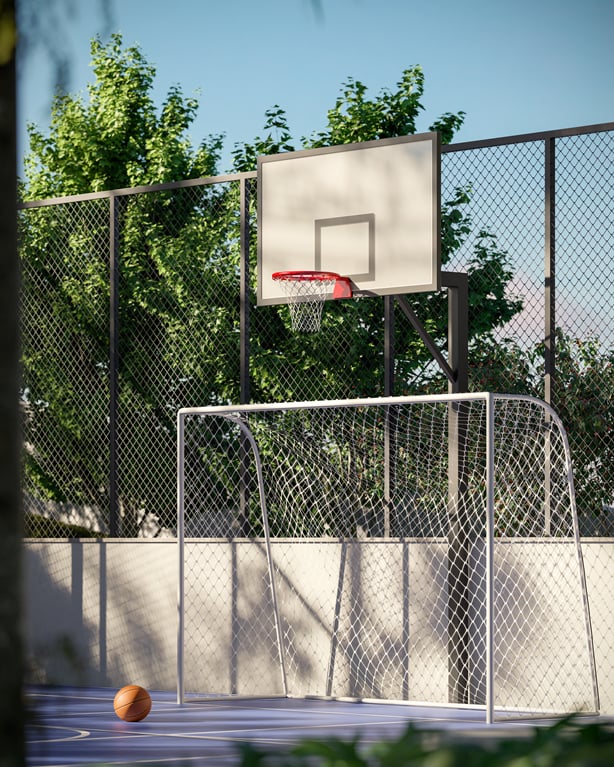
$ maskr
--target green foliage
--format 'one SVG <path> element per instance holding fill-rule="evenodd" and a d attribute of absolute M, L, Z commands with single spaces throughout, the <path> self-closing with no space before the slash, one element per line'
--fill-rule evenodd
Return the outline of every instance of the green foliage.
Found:
<path fill-rule="evenodd" d="M 266 119 L 264 127 L 265 133 L 264 137 L 256 137 L 252 144 L 237 145 L 232 153 L 234 170 L 239 173 L 256 169 L 258 157 L 262 155 L 271 155 L 294 150 L 293 145 L 289 142 L 292 140 L 285 113 L 283 109 L 276 105 L 265 112 Z"/>
<path fill-rule="evenodd" d="M 495 235 L 480 229 L 474 249 L 474 253 L 468 265 L 469 295 L 469 320 L 470 337 L 478 337 L 490 333 L 494 328 L 503 326 L 515 315 L 521 311 L 523 305 L 521 299 L 508 297 L 508 285 L 513 276 L 507 253 L 498 249 Z"/>
<path fill-rule="evenodd" d="M 338 98 L 333 109 L 328 111 L 328 124 L 325 130 L 314 134 L 311 139 L 303 139 L 305 149 L 328 146 L 408 135 L 416 133 L 416 120 L 423 107 L 420 100 L 424 92 L 424 75 L 420 66 L 414 66 L 404 71 L 401 80 L 397 82 L 396 90 L 383 89 L 374 100 L 366 99 L 367 88 L 364 84 L 351 78 L 345 83 L 343 93 Z M 455 131 L 461 127 L 464 117 L 464 111 L 457 114 L 446 113 L 430 126 L 428 130 L 440 130 L 442 143 L 449 143 L 452 139 Z"/>
<path fill-rule="evenodd" d="M 532 356 L 527 349 L 520 346 L 514 338 L 496 338 L 491 334 L 475 337 L 471 345 L 469 354 L 470 362 L 470 390 L 475 391 L 488 391 L 515 394 L 531 394 L 536 395 L 535 386 L 539 374 L 532 361 Z"/>
<path fill-rule="evenodd" d="M 565 426 L 572 454 L 577 507 L 580 515 L 595 518 L 602 513 L 604 504 L 612 504 L 614 496 L 614 350 L 603 350 L 597 338 L 576 339 L 557 327 L 555 339 L 557 379 L 553 406 Z M 470 388 L 474 391 L 492 391 L 525 394 L 543 398 L 544 346 L 540 343 L 531 348 L 522 347 L 512 338 L 495 338 L 491 333 L 475 336 L 470 349 Z"/>
<path fill-rule="evenodd" d="M 327 125 L 323 130 L 301 140 L 301 149 L 309 149 L 409 135 L 416 133 L 416 121 L 423 108 L 421 101 L 424 91 L 424 77 L 421 67 L 415 66 L 405 70 L 395 90 L 383 89 L 373 100 L 367 97 L 367 87 L 361 82 L 351 78 L 343 85 L 341 94 L 327 114 Z M 265 113 L 264 136 L 255 138 L 253 142 L 234 147 L 233 164 L 234 170 L 239 172 L 255 170 L 258 156 L 295 150 L 285 111 L 276 105 Z M 450 143 L 456 131 L 462 126 L 465 112 L 446 113 L 434 121 L 428 130 L 440 131 L 442 143 Z M 465 191 L 465 203 L 469 200 Z"/>
<path fill-rule="evenodd" d="M 560 328 L 556 330 L 556 398 L 552 404 L 565 425 L 574 461 L 574 478 L 579 515 L 598 516 L 602 513 L 604 503 L 614 504 L 614 349 L 603 350 L 597 338 L 580 339 L 569 336 Z M 540 344 L 533 352 L 533 360 L 543 359 L 543 348 Z M 541 389 L 536 383 L 535 389 L 542 395 Z"/>
<path fill-rule="evenodd" d="M 79 96 L 57 94 L 52 105 L 50 131 L 47 137 L 33 125 L 29 126 L 30 151 L 25 164 L 26 178 L 25 199 L 37 199 L 143 185 L 215 174 L 222 143 L 221 137 L 212 137 L 204 141 L 197 150 L 193 150 L 186 136 L 186 130 L 194 119 L 198 105 L 195 98 L 185 98 L 178 87 L 171 88 L 158 117 L 151 95 L 155 74 L 138 47 L 122 48 L 122 36 L 116 33 L 105 47 L 97 38 L 91 43 L 92 66 L 96 82 L 89 87 L 89 99 L 87 103 Z"/>
<path fill-rule="evenodd" d="M 237 319 L 234 201 L 227 191 L 204 187 L 196 193 L 186 190 L 120 198 L 117 204 L 121 223 L 120 239 L 119 408 L 123 419 L 121 504 L 125 535 L 135 534 L 145 510 L 155 508 L 162 519 L 174 517 L 172 454 L 162 442 L 174 440 L 176 409 L 187 401 L 185 391 L 189 386 L 196 402 L 209 402 L 213 396 L 237 399 L 227 374 L 238 365 Z M 98 200 L 43 208 L 21 214 L 21 239 L 23 267 L 23 397 L 28 448 L 25 461 L 26 475 L 40 498 L 108 506 L 109 299 L 108 200 Z M 24 196 L 39 198 L 215 175 L 221 138 L 210 138 L 194 151 L 185 133 L 195 116 L 197 103 L 172 87 L 158 116 L 150 95 L 155 73 L 138 48 L 123 48 L 119 34 L 105 47 L 96 39 L 92 44 L 92 64 L 95 76 L 87 104 L 80 98 L 60 94 L 54 101 L 50 134 L 46 137 L 32 127 Z M 135 490 L 142 481 L 144 449 L 150 454 L 147 496 Z"/>
<path fill-rule="evenodd" d="M 452 734 L 442 731 L 420 729 L 411 723 L 398 739 L 380 742 L 373 746 L 364 745 L 359 739 L 345 740 L 334 738 L 323 740 L 304 740 L 287 754 L 272 750 L 268 753 L 249 744 L 240 747 L 241 767 L 272 767 L 276 765 L 286 767 L 541 767 L 609 767 L 614 761 L 614 734 L 611 725 L 600 723 L 583 724 L 569 717 L 549 726 L 532 728 L 529 733 L 516 734 L 512 737 L 485 734 L 480 738 Z"/>
<path fill-rule="evenodd" d="M 219 185 L 118 197 L 120 269 L 119 320 L 120 500 L 126 535 L 133 535 L 150 509 L 171 527 L 175 516 L 173 440 L 178 407 L 239 401 L 238 192 L 236 185 Z M 24 405 L 29 446 L 25 464 L 29 481 L 43 499 L 108 505 L 109 287 L 107 200 L 40 208 L 22 215 L 22 245 L 24 296 Z M 137 47 L 124 47 L 118 34 L 106 45 L 95 39 L 91 46 L 94 77 L 87 102 L 78 96 L 57 95 L 48 137 L 30 125 L 31 150 L 26 166 L 25 199 L 36 199 L 215 175 L 222 139 L 210 136 L 195 151 L 186 137 L 198 104 L 173 86 L 158 114 L 151 95 L 156 72 Z M 383 299 L 370 298 L 357 301 L 328 302 L 320 334 L 301 337 L 292 332 L 286 307 L 260 307 L 251 312 L 250 365 L 252 401 L 383 395 Z M 323 131 L 303 141 L 302 148 L 391 137 L 415 132 L 425 81 L 419 66 L 406 69 L 396 87 L 369 99 L 365 85 L 352 79 L 344 85 Z M 478 339 L 506 322 L 521 306 L 507 294 L 512 269 L 492 233 L 480 233 L 470 265 L 471 336 Z M 435 385 L 430 356 L 408 322 L 398 319 L 395 340 L 399 394 Z M 266 112 L 263 135 L 233 152 L 235 170 L 253 170 L 259 155 L 293 150 L 294 146 L 284 110 L 276 105 Z M 459 188 L 442 206 L 442 260 L 445 265 L 473 229 L 466 208 L 472 190 Z M 444 347 L 447 335 L 446 296 L 442 293 L 410 296 L 412 307 L 434 339 Z M 463 121 L 463 113 L 442 115 L 432 124 L 448 142 Z M 303 393 L 297 383 L 313 380 L 316 390 Z M 256 271 L 250 276 L 255 296 Z"/>

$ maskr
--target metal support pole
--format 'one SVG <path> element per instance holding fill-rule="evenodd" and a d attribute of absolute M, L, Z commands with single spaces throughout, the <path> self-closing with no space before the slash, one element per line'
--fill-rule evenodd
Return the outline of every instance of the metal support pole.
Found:
<path fill-rule="evenodd" d="M 445 374 L 449 381 L 453 381 L 455 377 L 455 372 L 436 345 L 412 309 L 409 303 L 404 296 L 396 296 L 397 301 L 403 312 L 412 325 L 440 368 Z"/>
<path fill-rule="evenodd" d="M 395 357 L 394 334 L 394 302 L 395 296 L 388 295 L 384 297 L 384 329 L 385 333 L 384 338 L 384 396 L 388 397 L 394 395 L 394 367 Z"/>
<path fill-rule="evenodd" d="M 392 504 L 393 486 L 393 467 L 395 462 L 392 435 L 394 417 L 388 408 L 385 415 L 384 434 L 384 500 L 382 533 L 385 538 L 390 537 L 391 531 L 391 518 L 393 514 Z M 385 328 L 384 349 L 384 396 L 393 396 L 394 390 L 394 365 L 395 359 L 394 336 L 394 296 L 384 296 L 384 323 Z"/>
<path fill-rule="evenodd" d="M 453 380 L 449 381 L 448 389 L 449 393 L 464 393 L 468 391 L 468 279 L 467 273 L 453 272 L 442 272 L 442 287 L 448 288 L 448 364 L 454 372 Z"/>
<path fill-rule="evenodd" d="M 185 515 L 185 507 L 184 503 L 185 495 L 185 460 L 184 433 L 185 417 L 180 412 L 177 417 L 177 532 L 178 554 L 178 579 L 177 602 L 178 617 L 177 632 L 177 704 L 183 705 L 185 698 L 184 665 L 185 610 L 185 556 L 184 549 L 185 529 L 184 525 Z"/>
<path fill-rule="evenodd" d="M 471 538 L 469 534 L 470 526 L 466 501 L 467 489 L 465 450 L 467 434 L 467 405 L 459 401 L 449 404 L 448 431 L 448 623 L 449 634 L 448 659 L 448 696 L 450 704 L 470 703 L 471 676 L 469 603 Z M 397 295 L 397 302 L 448 379 L 448 392 L 463 393 L 468 391 L 468 278 L 466 273 L 442 272 L 441 283 L 448 291 L 448 361 L 443 355 L 418 319 L 405 298 Z"/>
<path fill-rule="evenodd" d="M 110 537 L 119 537 L 119 522 L 117 438 L 118 392 L 119 343 L 119 198 L 112 194 L 109 199 L 109 231 L 110 309 L 109 322 L 109 533 Z"/>
<path fill-rule="evenodd" d="M 494 412 L 495 400 L 493 394 L 489 392 L 486 402 L 487 428 L 486 439 L 486 542 L 486 571 L 485 575 L 486 613 L 485 623 L 486 641 L 486 688 L 485 699 L 487 724 L 492 724 L 494 720 L 494 423 Z"/>
<path fill-rule="evenodd" d="M 556 363 L 555 260 L 555 140 L 552 136 L 544 142 L 544 213 L 545 229 L 544 233 L 545 251 L 544 255 L 545 293 L 544 360 L 544 400 L 552 407 L 555 383 Z M 544 533 L 547 537 L 551 531 L 551 452 L 550 433 L 546 432 L 544 449 Z M 547 413 L 546 420 L 551 420 Z"/>
<path fill-rule="evenodd" d="M 471 524 L 466 504 L 467 486 L 465 451 L 466 447 L 468 411 L 466 403 L 454 402 L 449 404 L 448 433 L 448 610 L 449 643 L 448 652 L 448 694 L 450 703 L 463 704 L 470 702 L 471 681 L 470 632 L 469 608 L 471 537 L 469 533 Z M 448 359 L 455 376 L 448 383 L 448 393 L 462 393 L 468 390 L 468 279 L 466 274 L 452 273 L 442 273 L 442 285 L 448 288 Z"/>
<path fill-rule="evenodd" d="M 249 281 L 250 249 L 250 242 L 251 236 L 249 211 L 251 188 L 250 180 L 242 176 L 240 182 L 240 404 L 248 404 L 251 398 L 250 383 L 250 285 Z M 242 430 L 239 435 L 240 443 L 240 482 L 238 531 L 243 535 L 247 535 L 249 531 L 249 486 L 250 450 L 248 442 Z"/>
<path fill-rule="evenodd" d="M 552 406 L 555 370 L 556 332 L 555 297 L 555 138 L 545 140 L 545 154 L 544 158 L 545 168 L 544 186 L 545 208 L 544 212 L 545 220 L 545 261 L 544 265 L 545 281 L 545 326 L 544 330 L 545 338 L 544 400 Z"/>
<path fill-rule="evenodd" d="M 249 273 L 250 241 L 251 237 L 249 213 L 250 197 L 250 180 L 243 177 L 240 180 L 240 404 L 247 404 L 250 400 L 250 372 L 249 368 L 250 354 L 249 334 L 250 328 L 250 296 Z"/>

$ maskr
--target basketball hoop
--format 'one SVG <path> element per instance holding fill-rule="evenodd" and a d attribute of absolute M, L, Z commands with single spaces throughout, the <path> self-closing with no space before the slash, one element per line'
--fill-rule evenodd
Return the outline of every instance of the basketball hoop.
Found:
<path fill-rule="evenodd" d="M 289 300 L 292 329 L 296 332 L 314 333 L 320 330 L 323 303 L 331 292 L 334 299 L 352 297 L 352 290 L 350 280 L 333 272 L 300 270 L 276 272 L 272 274 L 272 279 L 280 284 Z"/>

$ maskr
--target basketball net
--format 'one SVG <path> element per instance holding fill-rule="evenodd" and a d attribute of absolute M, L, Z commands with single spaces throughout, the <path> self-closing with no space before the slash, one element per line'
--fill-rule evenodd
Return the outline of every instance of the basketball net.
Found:
<path fill-rule="evenodd" d="M 349 280 L 333 272 L 304 271 L 294 271 L 290 272 L 277 272 L 272 275 L 272 279 L 280 284 L 288 300 L 293 332 L 313 333 L 320 331 L 323 303 L 330 294 L 334 298 L 351 297 L 352 293 Z"/>

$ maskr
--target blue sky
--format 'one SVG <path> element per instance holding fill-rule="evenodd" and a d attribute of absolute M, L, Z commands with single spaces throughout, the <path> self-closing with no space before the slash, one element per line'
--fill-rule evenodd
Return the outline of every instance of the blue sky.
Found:
<path fill-rule="evenodd" d="M 276 103 L 285 109 L 295 141 L 323 127 L 343 83 L 352 78 L 364 82 L 373 97 L 383 88 L 394 88 L 404 69 L 419 63 L 425 72 L 424 112 L 417 129 L 424 130 L 443 112 L 466 111 L 465 124 L 454 140 L 466 141 L 614 121 L 614 0 L 333 0 L 107 0 L 112 24 L 106 22 L 99 0 L 57 0 L 62 24 L 58 26 L 58 40 L 70 60 L 69 91 L 86 95 L 90 79 L 89 42 L 97 33 L 105 40 L 111 30 L 121 32 L 127 45 L 138 44 L 157 72 L 154 97 L 160 105 L 171 86 L 178 83 L 186 96 L 198 95 L 200 110 L 190 132 L 194 145 L 210 134 L 225 133 L 225 149 L 221 171 L 228 169 L 234 144 L 249 141 L 262 132 L 265 110 Z M 54 86 L 53 72 L 42 49 L 28 53 L 19 76 L 19 116 L 22 151 L 26 148 L 25 124 L 30 121 L 46 129 Z"/>

